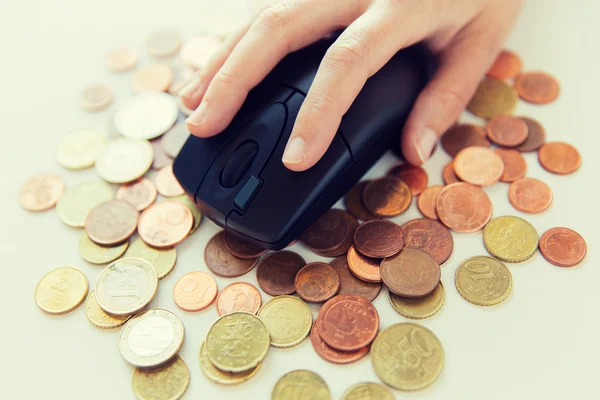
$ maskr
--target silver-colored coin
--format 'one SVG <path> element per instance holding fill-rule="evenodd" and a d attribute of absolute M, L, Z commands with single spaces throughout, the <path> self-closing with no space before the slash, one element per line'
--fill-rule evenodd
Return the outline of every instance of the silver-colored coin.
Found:
<path fill-rule="evenodd" d="M 116 183 L 123 183 L 130 182 L 142 176 L 150 167 L 153 161 L 154 152 L 151 144 L 146 140 L 140 139 L 116 138 L 108 143 L 100 152 L 95 164 L 96 170 L 99 176 L 107 182 Z"/>
<path fill-rule="evenodd" d="M 115 115 L 115 126 L 117 131 L 123 136 L 134 139 L 152 139 L 161 135 L 171 128 L 176 121 L 178 114 L 178 106 L 176 100 L 171 96 L 165 93 L 159 92 L 143 92 L 136 96 L 119 108 Z"/>
<path fill-rule="evenodd" d="M 100 150 L 106 143 L 106 137 L 102 134 L 95 130 L 89 129 L 79 129 L 68 133 L 62 137 L 57 148 L 56 157 L 57 162 L 62 166 L 69 169 L 81 169 L 89 167 L 93 165 Z"/>
<path fill-rule="evenodd" d="M 187 140 L 189 138 L 190 134 L 185 123 L 178 123 L 166 133 L 161 139 L 161 144 L 166 154 L 173 158 L 177 157 L 177 156 Z"/>

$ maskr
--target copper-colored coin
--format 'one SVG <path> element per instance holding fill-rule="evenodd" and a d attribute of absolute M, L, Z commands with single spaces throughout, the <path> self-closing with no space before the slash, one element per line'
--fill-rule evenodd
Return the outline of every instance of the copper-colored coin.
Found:
<path fill-rule="evenodd" d="M 199 311 L 204 309 L 211 305 L 215 298 L 218 292 L 216 280 L 207 273 L 199 271 L 193 271 L 182 276 L 175 284 L 173 290 L 173 299 L 178 307 L 186 311 Z"/>
<path fill-rule="evenodd" d="M 481 127 L 469 124 L 460 124 L 452 127 L 447 131 L 444 134 L 441 139 L 441 143 L 443 148 L 450 156 L 454 157 L 463 149 L 474 146 L 486 147 L 490 147 L 490 143 L 486 138 L 485 130 Z"/>
<path fill-rule="evenodd" d="M 349 364 L 359 360 L 367 354 L 369 350 L 369 346 L 364 347 L 354 351 L 343 351 L 337 350 L 325 343 L 321 337 L 318 330 L 316 322 L 312 327 L 310 338 L 313 347 L 319 356 L 325 360 L 337 364 Z"/>
<path fill-rule="evenodd" d="M 40 174 L 31 177 L 23 183 L 19 190 L 19 201 L 22 207 L 29 211 L 44 211 L 54 207 L 64 192 L 65 186 L 62 180 L 59 176 L 52 174 Z"/>
<path fill-rule="evenodd" d="M 502 159 L 504 167 L 502 175 L 500 178 L 500 181 L 505 182 L 513 182 L 518 179 L 522 178 L 525 174 L 527 170 L 527 165 L 525 159 L 520 152 L 514 149 L 494 149 L 495 153 Z"/>
<path fill-rule="evenodd" d="M 557 266 L 564 267 L 571 267 L 579 264 L 585 258 L 587 251 L 587 246 L 583 237 L 576 232 L 568 228 L 560 227 L 550 229 L 543 234 L 539 241 L 540 252 L 547 261 Z"/>
<path fill-rule="evenodd" d="M 529 152 L 536 151 L 545 143 L 546 135 L 545 130 L 542 125 L 538 122 L 530 118 L 524 117 L 520 117 L 526 124 L 528 128 L 528 134 L 526 140 L 520 145 L 515 149 L 521 152 Z"/>
<path fill-rule="evenodd" d="M 191 230 L 194 221 L 193 216 L 189 208 L 182 204 L 174 201 L 163 201 L 152 205 L 141 214 L 138 224 L 138 233 L 144 242 L 153 247 L 160 248 L 171 247 L 179 243 L 185 239 Z"/>
<path fill-rule="evenodd" d="M 569 174 L 575 172 L 579 167 L 581 163 L 581 157 L 577 149 L 571 145 L 563 142 L 550 142 L 543 145 L 539 150 L 538 155 L 538 159 L 543 168 L 552 173 L 559 174 Z"/>
<path fill-rule="evenodd" d="M 349 232 L 350 228 L 342 210 L 330 209 L 322 215 L 300 235 L 299 239 L 308 247 L 315 252 L 324 252 L 334 250 L 343 244 Z"/>
<path fill-rule="evenodd" d="M 375 307 L 368 301 L 362 297 L 356 295 L 342 294 L 334 297 L 325 303 L 322 307 L 315 323 L 320 336 L 327 344 L 335 349 L 343 351 L 355 351 L 363 348 L 367 346 L 374 340 L 377 335 L 379 327 L 379 316 Z"/>
<path fill-rule="evenodd" d="M 391 217 L 399 215 L 405 212 L 411 204 L 412 198 L 412 192 L 406 183 L 394 177 L 384 177 L 372 181 L 367 184 L 363 191 L 363 203 L 370 212 L 381 217 Z"/>
<path fill-rule="evenodd" d="M 340 286 L 338 294 L 352 294 L 361 296 L 372 302 L 378 295 L 381 289 L 381 283 L 372 283 L 361 280 L 351 273 L 349 267 L 346 254 L 336 259 L 330 263 L 331 267 L 337 272 L 340 280 Z"/>
<path fill-rule="evenodd" d="M 132 182 L 123 184 L 117 189 L 116 195 L 116 199 L 124 201 L 130 204 L 139 211 L 142 211 L 151 205 L 156 199 L 157 195 L 157 191 L 152 181 L 146 178 L 140 178 Z"/>
<path fill-rule="evenodd" d="M 526 139 L 528 135 L 528 125 L 520 118 L 509 115 L 499 115 L 490 119 L 486 127 L 487 135 L 490 141 L 500 146 L 507 147 L 515 147 L 523 143 Z"/>
<path fill-rule="evenodd" d="M 106 58 L 106 62 L 109 69 L 116 72 L 120 72 L 129 70 L 133 68 L 137 62 L 139 55 L 139 51 L 136 49 L 123 47 L 110 50 Z"/>
<path fill-rule="evenodd" d="M 340 287 L 340 280 L 336 271 L 328 264 L 320 262 L 314 262 L 308 264 L 298 271 L 294 280 L 294 284 L 297 294 L 304 300 L 308 302 L 313 302 L 317 303 L 326 301 L 335 295 L 338 291 Z"/>
<path fill-rule="evenodd" d="M 162 136 L 161 138 L 157 138 L 149 141 L 152 145 L 154 152 L 154 157 L 153 162 L 151 168 L 155 170 L 159 170 L 173 163 L 173 159 L 166 153 L 162 146 Z"/>
<path fill-rule="evenodd" d="M 543 72 L 526 72 L 519 76 L 515 83 L 515 87 L 521 99 L 534 104 L 545 104 L 553 102 L 558 97 L 560 90 L 559 84 L 555 78 L 548 74 Z"/>
<path fill-rule="evenodd" d="M 401 228 L 394 222 L 386 220 L 373 220 L 361 224 L 357 229 L 354 235 L 354 247 L 365 256 L 376 258 L 381 258 L 388 257 L 399 252 L 402 248 L 404 240 Z"/>
<path fill-rule="evenodd" d="M 225 245 L 225 231 L 220 231 L 210 239 L 205 248 L 204 256 L 207 267 L 214 273 L 219 276 L 230 278 L 234 277 L 238 277 L 247 273 L 257 264 L 259 258 L 248 259 L 244 259 L 236 257 L 228 251 Z"/>
<path fill-rule="evenodd" d="M 226 232 L 224 239 L 224 243 L 226 248 L 230 253 L 236 257 L 246 259 L 253 259 L 265 254 L 267 250 L 260 247 L 247 241 L 240 237 L 232 233 Z"/>
<path fill-rule="evenodd" d="M 132 84 L 133 90 L 137 92 L 148 91 L 158 91 L 163 92 L 167 91 L 173 80 L 173 72 L 169 66 L 161 64 L 153 64 L 139 69 L 135 72 L 132 78 Z"/>
<path fill-rule="evenodd" d="M 436 212 L 441 222 L 451 229 L 457 232 L 474 232 L 483 229 L 490 220 L 492 215 L 493 209 L 491 201 L 485 192 L 480 188 L 467 183 L 458 182 L 447 186 L 441 191 L 436 204 Z"/>
<path fill-rule="evenodd" d="M 518 210 L 523 212 L 535 214 L 540 213 L 548 209 L 552 202 L 553 195 L 549 186 L 538 179 L 525 177 L 514 182 L 509 186 L 508 196 L 510 203 Z"/>
<path fill-rule="evenodd" d="M 436 288 L 439 283 L 441 274 L 440 266 L 434 258 L 424 251 L 412 248 L 405 248 L 399 253 L 391 257 L 384 259 L 381 264 L 381 274 L 383 283 L 387 286 L 389 290 L 399 296 L 412 298 L 424 296 L 430 293 Z"/>
<path fill-rule="evenodd" d="M 401 180 L 407 184 L 411 190 L 413 196 L 419 195 L 427 186 L 428 180 L 427 172 L 421 166 L 414 166 L 410 164 L 399 164 L 388 171 L 387 175 L 395 177 Z"/>
<path fill-rule="evenodd" d="M 454 161 L 454 168 L 457 175 L 460 179 L 468 183 L 479 186 L 489 186 L 497 182 L 502 175 L 504 167 L 502 159 L 491 149 L 480 147 L 471 147 L 462 150 L 456 157 Z"/>
<path fill-rule="evenodd" d="M 345 238 L 343 242 L 338 246 L 332 249 L 324 251 L 314 251 L 318 254 L 325 257 L 337 257 L 347 253 L 349 249 L 353 244 L 354 234 L 359 225 L 359 224 L 356 218 L 347 212 L 341 211 L 348 226 L 348 233 Z"/>
<path fill-rule="evenodd" d="M 156 187 L 158 191 L 162 196 L 167 197 L 176 197 L 184 194 L 185 192 L 181 185 L 179 183 L 174 175 L 173 170 L 172 164 L 166 166 L 159 171 L 156 176 Z"/>
<path fill-rule="evenodd" d="M 161 145 L 163 149 L 167 155 L 173 158 L 177 157 L 177 156 L 190 136 L 190 132 L 187 128 L 187 125 L 183 122 L 179 122 L 181 123 L 177 123 L 170 129 L 161 137 Z"/>
<path fill-rule="evenodd" d="M 110 200 L 100 204 L 92 209 L 87 216 L 84 228 L 86 233 L 91 240 L 98 244 L 106 246 L 110 246 L 125 242 L 135 231 L 137 226 L 139 214 L 137 210 L 129 203 L 119 200 Z"/>
<path fill-rule="evenodd" d="M 498 79 L 504 80 L 508 80 L 516 78 L 522 72 L 523 64 L 521 57 L 517 54 L 508 50 L 503 50 L 497 56 L 494 63 L 487 73 L 487 76 Z"/>
<path fill-rule="evenodd" d="M 461 182 L 461 181 L 456 174 L 454 168 L 454 161 L 452 161 L 446 165 L 443 170 L 443 180 L 446 185 L 451 185 L 449 184 L 456 183 Z"/>
<path fill-rule="evenodd" d="M 381 282 L 380 267 L 380 259 L 366 257 L 360 253 L 352 245 L 347 254 L 347 260 L 350 271 L 358 278 L 365 281 L 374 283 Z"/>
<path fill-rule="evenodd" d="M 453 250 L 453 239 L 451 234 L 447 228 L 437 221 L 423 218 L 409 221 L 402 226 L 402 230 L 405 242 L 404 247 L 422 250 L 434 258 L 440 265 L 447 261 L 451 255 Z"/>
<path fill-rule="evenodd" d="M 110 86 L 103 84 L 92 84 L 84 88 L 82 92 L 81 91 L 80 101 L 82 108 L 87 111 L 99 111 L 104 109 L 109 106 L 112 102 L 113 97 L 112 93 L 112 89 Z"/>
<path fill-rule="evenodd" d="M 305 260 L 295 252 L 285 250 L 270 253 L 265 256 L 260 262 L 257 267 L 256 273 L 259 286 L 268 294 L 274 296 L 295 294 L 294 280 L 299 270 L 306 265 Z"/>
<path fill-rule="evenodd" d="M 243 311 L 256 314 L 262 305 L 262 299 L 260 293 L 256 287 L 246 282 L 235 282 L 223 288 L 217 297 L 216 306 L 218 315 L 222 315 L 238 311 Z"/>
<path fill-rule="evenodd" d="M 420 194 L 417 200 L 417 205 L 420 212 L 426 217 L 432 219 L 437 219 L 437 215 L 435 211 L 435 205 L 437 201 L 439 194 L 444 187 L 440 185 L 435 185 L 427 188 Z"/>
<path fill-rule="evenodd" d="M 344 198 L 344 205 L 348 212 L 350 213 L 360 220 L 367 221 L 379 218 L 379 217 L 370 212 L 363 204 L 362 195 L 364 188 L 370 181 L 362 181 L 357 184 L 348 192 Z"/>

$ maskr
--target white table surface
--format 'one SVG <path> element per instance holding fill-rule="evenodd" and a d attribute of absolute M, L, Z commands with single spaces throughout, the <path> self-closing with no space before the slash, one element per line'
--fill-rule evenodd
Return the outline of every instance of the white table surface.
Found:
<path fill-rule="evenodd" d="M 200 32 L 226 32 L 245 16 L 246 2 L 233 0 L 157 1 L 3 0 L 0 4 L 0 44 L 2 63 L 0 78 L 0 126 L 4 152 L 1 157 L 3 195 L 0 199 L 3 285 L 0 294 L 2 312 L 0 336 L 2 381 L 0 399 L 132 399 L 132 368 L 120 357 L 117 345 L 119 330 L 105 331 L 94 328 L 85 318 L 83 306 L 68 315 L 54 317 L 44 314 L 35 305 L 32 293 L 39 279 L 49 270 L 69 264 L 83 270 L 93 288 L 101 267 L 86 264 L 76 250 L 81 231 L 63 226 L 53 210 L 38 214 L 28 213 L 19 207 L 16 190 L 29 175 L 45 171 L 58 173 L 68 185 L 98 178 L 94 169 L 78 172 L 66 171 L 55 163 L 55 149 L 61 135 L 80 126 L 105 130 L 115 108 L 131 95 L 129 74 L 110 73 L 103 60 L 109 48 L 126 44 L 143 50 L 146 35 L 160 27 L 175 27 L 187 39 Z M 567 140 L 579 149 L 584 160 L 579 171 L 570 176 L 554 176 L 541 169 L 534 154 L 526 154 L 530 176 L 545 180 L 555 192 L 551 209 L 540 215 L 523 215 L 509 206 L 506 184 L 498 184 L 486 190 L 494 202 L 494 215 L 522 215 L 541 232 L 553 226 L 569 226 L 586 238 L 590 255 L 578 268 L 563 269 L 550 265 L 538 254 L 525 263 L 509 265 L 515 282 L 511 296 L 503 304 L 489 308 L 475 307 L 461 298 L 452 284 L 456 265 L 469 256 L 486 254 L 479 234 L 454 234 L 455 252 L 441 270 L 446 290 L 446 303 L 439 314 L 421 322 L 436 333 L 445 348 L 446 363 L 438 383 L 418 393 L 395 392 L 398 398 L 455 399 L 600 399 L 599 359 L 600 323 L 598 318 L 600 269 L 598 255 L 598 184 L 600 133 L 597 125 L 600 85 L 598 52 L 600 1 L 529 0 L 507 46 L 522 54 L 526 69 L 543 69 L 560 78 L 562 92 L 558 102 L 543 107 L 521 103 L 516 113 L 537 118 L 547 129 L 549 140 Z M 250 381 L 238 387 L 222 387 L 208 381 L 200 371 L 197 354 L 208 329 L 217 316 L 214 306 L 200 313 L 186 313 L 176 307 L 170 294 L 175 281 L 188 270 L 207 270 L 203 258 L 204 246 L 218 228 L 206 219 L 197 233 L 177 248 L 178 262 L 174 272 L 161 282 L 152 306 L 167 307 L 182 318 L 187 332 L 181 353 L 191 371 L 191 383 L 185 399 L 267 399 L 276 381 L 286 372 L 300 368 L 313 370 L 325 378 L 336 400 L 353 383 L 377 380 L 369 356 L 349 366 L 337 366 L 323 361 L 313 350 L 309 340 L 289 350 L 271 349 L 260 372 Z M 91 82 L 106 82 L 115 89 L 115 103 L 107 110 L 93 114 L 81 111 L 77 101 L 80 90 Z M 406 319 L 392 311 L 385 288 L 375 302 L 380 315 L 382 328 Z M 440 149 L 426 166 L 432 184 L 441 184 L 441 169 L 450 158 Z M 381 176 L 395 160 L 388 154 L 366 176 Z M 420 216 L 414 204 L 408 213 L 394 219 L 398 224 Z M 311 261 L 319 259 L 298 244 L 293 248 Z M 254 271 L 239 279 L 256 284 Z M 234 280 L 217 278 L 220 288 Z M 140 65 L 151 61 L 144 55 Z"/>

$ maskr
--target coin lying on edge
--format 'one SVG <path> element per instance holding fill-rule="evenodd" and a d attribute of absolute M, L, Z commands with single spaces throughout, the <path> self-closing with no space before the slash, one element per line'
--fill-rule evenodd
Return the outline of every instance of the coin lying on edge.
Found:
<path fill-rule="evenodd" d="M 55 206 L 63 194 L 65 186 L 61 178 L 53 174 L 39 174 L 31 177 L 23 183 L 19 190 L 19 201 L 22 207 L 29 211 L 45 211 Z"/>
<path fill-rule="evenodd" d="M 509 269 L 501 262 L 493 258 L 485 256 L 474 256 L 462 262 L 456 270 L 455 277 L 455 285 L 460 295 L 466 300 L 473 304 L 481 306 L 491 306 L 502 302 L 508 297 L 512 288 L 512 276 Z"/>
<path fill-rule="evenodd" d="M 294 400 L 331 400 L 331 395 L 328 386 L 321 376 L 311 371 L 305 370 L 294 370 L 282 376 L 277 382 L 272 391 L 271 400 L 286 400 L 290 399 L 290 393 L 301 393 L 294 396 Z M 302 388 L 299 392 L 297 388 Z"/>
<path fill-rule="evenodd" d="M 133 390 L 137 398 L 141 400 L 154 400 L 161 399 L 176 400 L 181 398 L 185 393 L 189 385 L 190 379 L 190 373 L 187 366 L 181 357 L 177 356 L 169 364 L 155 369 L 143 369 L 137 368 L 135 369 L 132 382 Z"/>
<path fill-rule="evenodd" d="M 244 382 L 252 378 L 259 370 L 262 364 L 261 362 L 255 367 L 247 371 L 235 373 L 233 372 L 228 372 L 220 370 L 213 365 L 208 358 L 204 341 L 201 346 L 199 355 L 200 367 L 205 376 L 210 380 L 218 384 L 225 385 L 236 385 Z"/>
<path fill-rule="evenodd" d="M 292 347 L 302 342 L 309 334 L 312 324 L 312 313 L 309 307 L 301 300 L 293 296 L 282 295 L 274 298 L 262 306 L 258 313 L 258 316 L 264 324 L 269 332 L 271 344 L 274 347 L 283 348 Z"/>
<path fill-rule="evenodd" d="M 46 274 L 39 282 L 35 290 L 35 300 L 39 308 L 45 312 L 51 314 L 64 314 L 72 311 L 78 307 L 84 300 L 88 292 L 88 281 L 84 274 L 76 268 L 68 267 L 62 267 L 53 270 Z"/>
<path fill-rule="evenodd" d="M 85 313 L 88 320 L 95 326 L 102 329 L 110 329 L 122 326 L 131 316 L 115 316 L 107 314 L 104 310 L 101 309 L 97 302 L 96 298 L 95 291 L 91 290 L 87 297 L 84 307 L 85 307 Z"/>

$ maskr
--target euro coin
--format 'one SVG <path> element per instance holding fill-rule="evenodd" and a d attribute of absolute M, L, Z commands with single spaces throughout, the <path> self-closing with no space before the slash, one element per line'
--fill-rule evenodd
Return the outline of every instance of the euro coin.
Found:
<path fill-rule="evenodd" d="M 40 309 L 50 314 L 64 314 L 72 311 L 80 305 L 83 301 L 88 292 L 88 281 L 84 274 L 76 268 L 68 267 L 62 267 L 51 271 L 44 276 L 39 282 L 35 290 L 35 300 Z"/>

